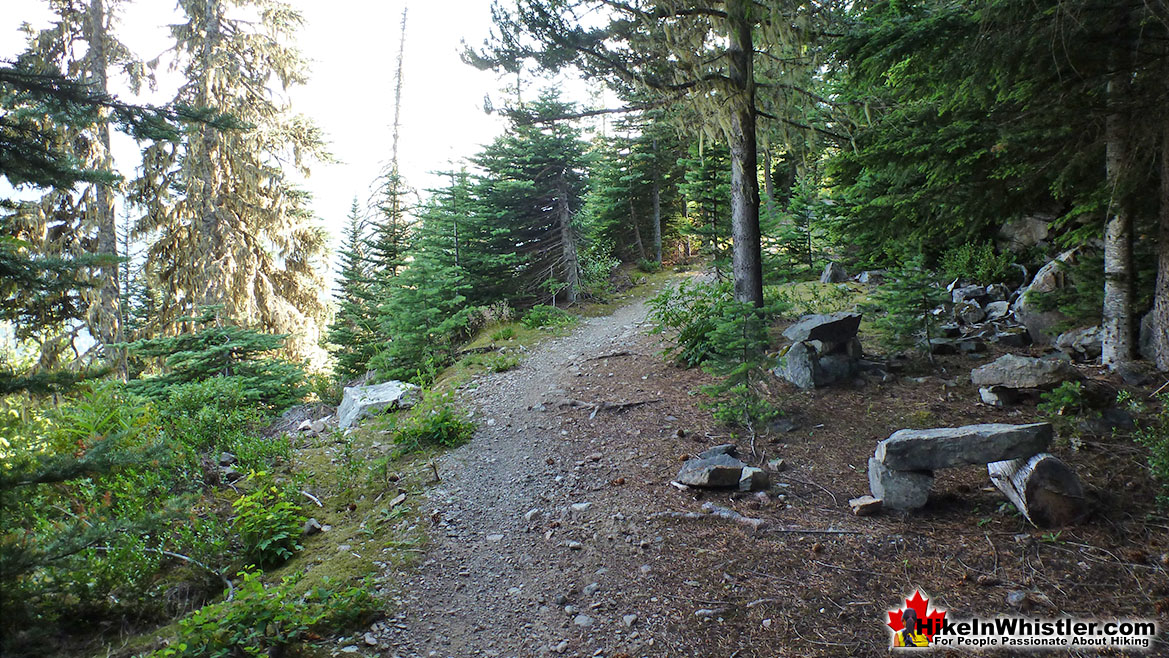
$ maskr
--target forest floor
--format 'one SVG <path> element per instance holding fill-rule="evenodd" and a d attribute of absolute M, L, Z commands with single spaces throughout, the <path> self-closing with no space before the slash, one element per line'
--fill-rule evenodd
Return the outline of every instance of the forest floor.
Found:
<path fill-rule="evenodd" d="M 1080 524 L 1055 532 L 1036 530 L 1020 517 L 977 466 L 939 472 L 928 506 L 916 512 L 853 517 L 847 500 L 868 493 L 866 463 L 877 441 L 900 429 L 1039 419 L 1034 406 L 1003 410 L 982 406 L 968 372 L 997 354 L 945 357 L 936 370 L 907 373 L 891 382 L 805 391 L 777 384 L 777 400 L 795 428 L 757 439 L 755 463 L 783 457 L 786 469 L 773 475 L 768 494 L 683 491 L 670 485 L 683 459 L 714 445 L 739 440 L 712 420 L 699 389 L 713 380 L 697 369 L 680 369 L 663 360 L 661 338 L 649 334 L 645 301 L 633 301 L 609 315 L 584 319 L 570 334 L 543 342 L 514 370 L 477 376 L 459 389 L 480 427 L 473 441 L 436 459 L 440 480 L 421 498 L 417 517 L 431 535 L 424 555 L 415 563 L 387 566 L 383 578 L 396 584 L 390 616 L 373 625 L 358 652 L 390 657 L 656 656 L 737 657 L 885 655 L 890 641 L 886 617 L 919 587 L 933 605 L 963 619 L 1020 611 L 1036 617 L 1153 618 L 1169 629 L 1169 522 L 1150 508 L 1153 491 L 1137 448 L 1127 437 L 1085 440 L 1073 451 L 1062 437 L 1053 450 L 1077 469 L 1090 492 L 1093 513 Z M 707 501 L 768 522 L 760 532 L 711 516 L 694 519 L 655 515 L 661 512 L 695 513 Z M 617 409 L 587 406 L 604 403 L 645 403 Z M 1161 642 L 1151 655 L 1169 655 L 1169 644 Z"/>

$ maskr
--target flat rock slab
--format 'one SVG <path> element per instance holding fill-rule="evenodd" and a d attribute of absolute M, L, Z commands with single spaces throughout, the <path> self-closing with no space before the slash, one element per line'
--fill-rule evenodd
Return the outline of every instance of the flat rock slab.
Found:
<path fill-rule="evenodd" d="M 706 458 L 692 459 L 684 464 L 678 474 L 676 479 L 679 483 L 694 487 L 713 488 L 738 488 L 747 464 L 729 455 L 720 453 Z"/>
<path fill-rule="evenodd" d="M 897 510 L 908 510 L 920 508 L 926 504 L 934 478 L 930 471 L 904 471 L 888 468 L 878 458 L 869 458 L 868 476 L 872 497 L 882 501 L 882 507 Z"/>
<path fill-rule="evenodd" d="M 338 428 L 343 429 L 349 427 L 359 420 L 382 412 L 389 408 L 410 408 L 418 399 L 418 386 L 397 380 L 381 384 L 369 386 L 345 387 L 343 400 L 338 410 Z"/>
<path fill-rule="evenodd" d="M 844 343 L 855 337 L 862 317 L 860 313 L 848 312 L 838 312 L 833 314 L 811 315 L 803 316 L 799 321 L 786 329 L 782 334 L 788 339 L 794 342 L 816 340 L 834 343 Z"/>
<path fill-rule="evenodd" d="M 982 387 L 1001 386 L 1016 389 L 1053 387 L 1065 381 L 1077 379 L 1080 375 L 1070 364 L 1059 360 L 1043 359 L 1007 354 L 990 363 L 974 369 L 971 374 L 971 379 L 975 386 Z"/>
<path fill-rule="evenodd" d="M 982 464 L 1030 456 L 1045 451 L 1053 437 L 1053 428 L 1048 422 L 1023 425 L 999 424 L 984 424 L 950 428 L 939 428 L 923 430 L 900 430 L 878 444 L 874 458 L 888 468 L 901 471 L 930 470 L 974 464 Z"/>

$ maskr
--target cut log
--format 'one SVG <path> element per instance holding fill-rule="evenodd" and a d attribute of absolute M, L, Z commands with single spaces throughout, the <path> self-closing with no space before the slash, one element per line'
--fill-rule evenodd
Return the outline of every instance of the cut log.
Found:
<path fill-rule="evenodd" d="M 1014 504 L 1029 522 L 1040 527 L 1057 527 L 1070 524 L 1082 516 L 1085 510 L 1083 487 L 1075 473 L 1063 462 L 1049 453 L 1040 453 L 1031 457 L 988 463 L 987 468 L 992 482 Z"/>

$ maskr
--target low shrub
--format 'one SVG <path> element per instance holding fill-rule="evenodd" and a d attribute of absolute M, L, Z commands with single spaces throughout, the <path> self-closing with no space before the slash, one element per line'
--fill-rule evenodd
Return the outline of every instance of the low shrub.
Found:
<path fill-rule="evenodd" d="M 939 270 L 948 280 L 961 279 L 972 279 L 982 285 L 1005 282 L 1017 273 L 1014 267 L 1015 259 L 1009 251 L 996 254 L 994 245 L 990 241 L 978 244 L 968 243 L 948 250 L 941 256 Z"/>
<path fill-rule="evenodd" d="M 519 366 L 520 362 L 519 357 L 515 355 L 495 354 L 484 359 L 484 365 L 492 372 L 499 373 L 514 369 Z"/>
<path fill-rule="evenodd" d="M 401 455 L 428 447 L 456 447 L 469 441 L 474 434 L 475 424 L 454 404 L 450 393 L 438 394 L 428 393 L 423 400 L 407 413 L 397 415 L 391 433 L 392 438 L 397 446 L 396 452 Z"/>
<path fill-rule="evenodd" d="M 302 548 L 299 540 L 303 524 L 306 520 L 299 505 L 290 501 L 286 491 L 275 485 L 264 485 L 253 492 L 240 497 L 233 504 L 236 515 L 232 526 L 238 531 L 248 557 L 262 567 L 275 566 L 290 558 Z M 247 479 L 264 481 L 266 473 L 254 473 Z"/>
<path fill-rule="evenodd" d="M 561 327 L 573 325 L 576 320 L 574 316 L 556 307 L 545 305 L 536 305 L 525 314 L 521 320 L 524 325 L 533 329 L 544 327 Z"/>
<path fill-rule="evenodd" d="M 514 327 L 504 327 L 491 334 L 490 338 L 494 341 L 506 341 L 514 339 L 516 333 Z"/>
<path fill-rule="evenodd" d="M 1149 450 L 1148 465 L 1152 477 L 1159 483 L 1160 491 L 1158 502 L 1163 508 L 1169 508 L 1169 393 L 1159 395 L 1160 409 L 1150 423 L 1142 424 L 1136 434 L 1136 441 Z"/>
<path fill-rule="evenodd" d="M 662 269 L 662 265 L 660 262 L 648 259 L 639 259 L 636 264 L 638 269 L 643 272 L 651 274 L 658 272 Z"/>

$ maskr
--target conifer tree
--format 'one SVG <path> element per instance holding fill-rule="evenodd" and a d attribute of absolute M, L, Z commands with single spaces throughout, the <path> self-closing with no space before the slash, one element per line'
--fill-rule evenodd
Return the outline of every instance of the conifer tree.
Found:
<path fill-rule="evenodd" d="M 505 299 L 521 302 L 534 300 L 575 302 L 580 289 L 579 230 L 575 220 L 586 188 L 584 165 L 585 145 L 578 130 L 562 122 L 551 122 L 547 119 L 571 113 L 573 107 L 559 100 L 556 92 L 546 92 L 526 109 L 528 117 L 515 120 L 511 128 L 472 160 L 483 171 L 476 187 L 477 212 L 469 231 L 462 261 L 472 284 L 474 304 Z"/>
<path fill-rule="evenodd" d="M 697 237 L 713 257 L 716 274 L 721 278 L 728 271 L 729 259 L 728 247 L 731 239 L 729 216 L 730 184 L 729 150 L 718 144 L 700 143 L 689 146 L 687 157 L 679 159 L 679 165 L 683 170 L 683 181 L 678 185 L 686 200 L 688 219 L 686 229 L 688 234 Z"/>
<path fill-rule="evenodd" d="M 323 285 L 321 261 L 326 238 L 307 211 L 307 194 L 293 186 L 283 168 L 287 162 L 306 175 L 310 160 L 327 157 L 319 131 L 307 118 L 292 114 L 274 90 L 304 83 L 307 67 L 297 51 L 289 45 L 301 23 L 301 15 L 279 0 L 180 0 L 184 21 L 172 27 L 177 64 L 186 79 L 174 102 L 226 111 L 252 127 L 247 130 L 224 130 L 204 125 L 174 145 L 147 148 L 135 192 L 147 211 L 137 224 L 138 233 L 152 238 L 147 257 L 152 285 L 161 287 L 159 321 L 163 329 L 202 306 L 222 305 L 224 320 L 258 323 L 264 330 L 290 335 L 285 351 L 291 357 L 310 361 L 321 357 L 318 336 L 327 311 L 320 294 Z"/>
<path fill-rule="evenodd" d="M 362 216 L 356 199 L 354 199 L 344 234 L 344 244 L 340 253 L 340 280 L 336 294 L 338 308 L 329 329 L 330 350 L 336 360 L 335 373 L 340 380 L 359 376 L 368 370 L 370 361 L 378 349 L 381 339 L 377 326 L 375 289 L 371 278 L 366 220 Z"/>

